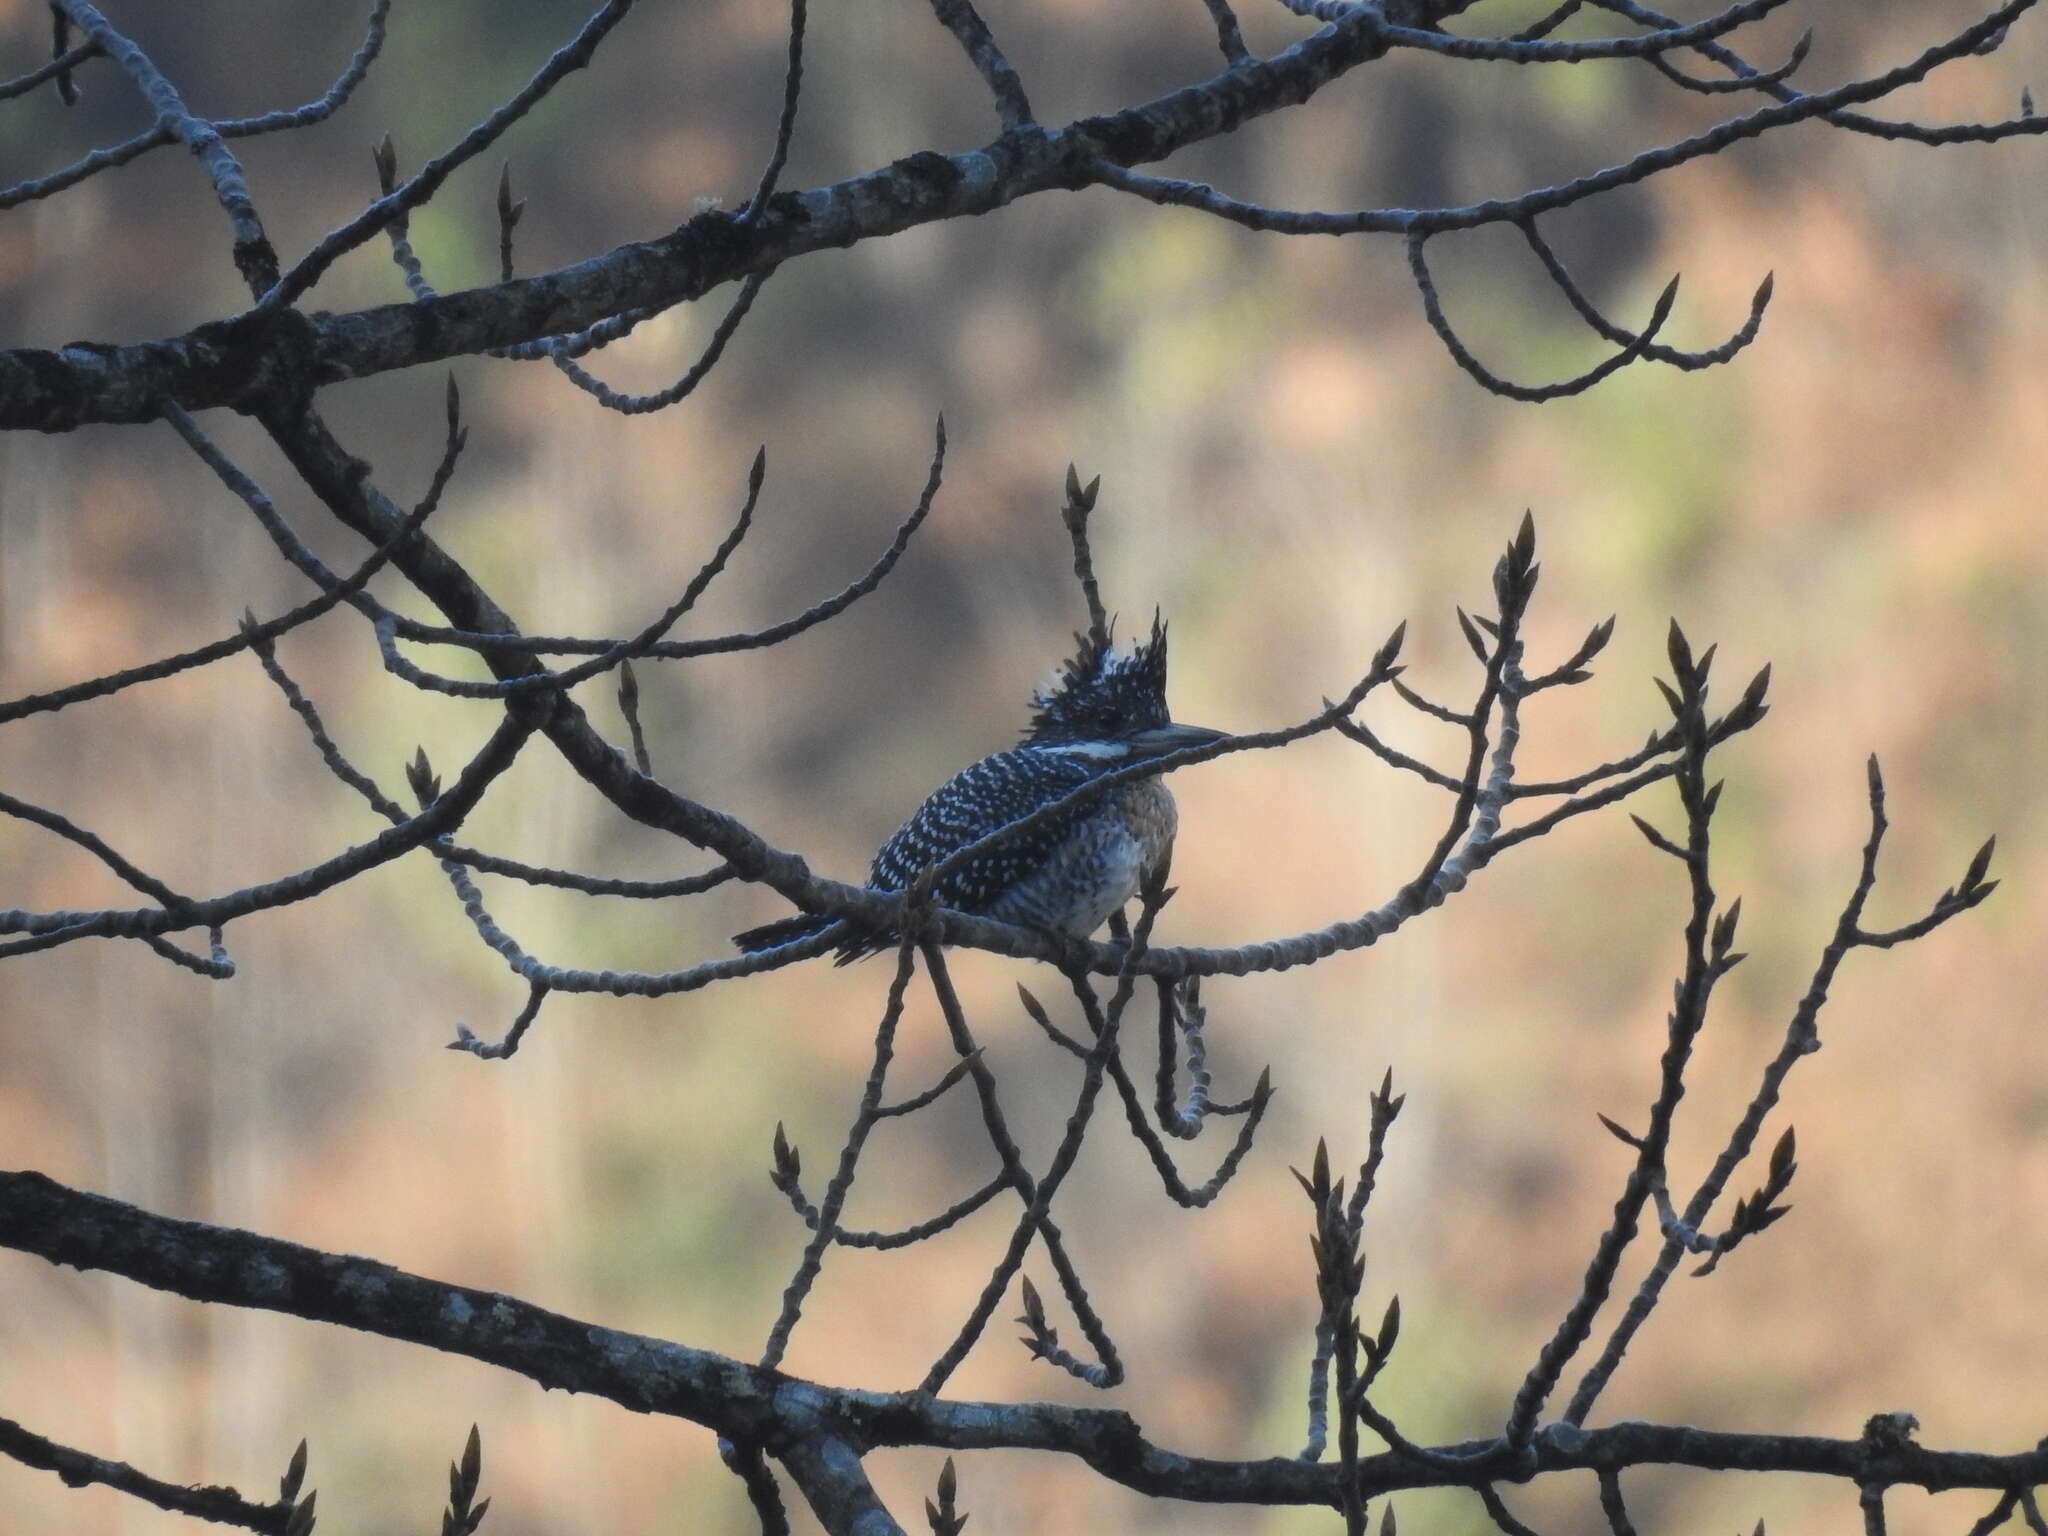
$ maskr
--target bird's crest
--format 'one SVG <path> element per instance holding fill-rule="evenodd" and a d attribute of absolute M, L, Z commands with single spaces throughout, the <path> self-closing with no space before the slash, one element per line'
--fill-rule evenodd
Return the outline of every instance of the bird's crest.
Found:
<path fill-rule="evenodd" d="M 1170 721 L 1166 698 L 1167 648 L 1166 625 L 1156 610 L 1149 639 L 1119 652 L 1110 633 L 1098 641 L 1087 635 L 1076 636 L 1081 648 L 1063 665 L 1053 682 L 1034 696 L 1032 721 L 1023 738 L 1028 745 L 1116 739 L 1137 730 L 1164 725 Z"/>

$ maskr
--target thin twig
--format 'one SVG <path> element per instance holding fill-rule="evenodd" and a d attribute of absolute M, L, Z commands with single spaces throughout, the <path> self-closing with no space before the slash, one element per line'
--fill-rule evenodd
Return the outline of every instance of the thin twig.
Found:
<path fill-rule="evenodd" d="M 1874 756 L 1866 767 L 1870 827 L 1854 884 L 1837 919 L 1835 931 L 1821 953 L 1807 989 L 1789 1019 L 1781 1047 L 1765 1069 L 1759 1087 L 1710 1170 L 1687 1205 L 1680 1221 L 1687 1227 L 1698 1229 L 1753 1146 L 1769 1114 L 1778 1105 L 1785 1080 L 1800 1060 L 1820 1049 L 1818 1023 L 1840 965 L 1857 946 L 1862 913 L 1876 882 L 1878 859 L 1887 827 L 1883 780 Z M 1681 1242 L 1668 1238 L 1598 1356 L 1576 1387 L 1562 1418 L 1569 1424 L 1583 1424 L 1641 1327 L 1646 1323 L 1686 1250 Z M 1944 896 L 1952 916 L 1984 899 L 1996 882 L 1984 882 L 1989 855 L 1987 846 L 1966 872 L 1964 884 Z"/>
<path fill-rule="evenodd" d="M 395 615 L 378 619 L 376 631 L 387 669 L 419 688 L 458 697 L 500 699 L 542 691 L 562 691 L 646 653 L 679 619 L 690 611 L 721 573 L 749 532 L 765 478 L 766 448 L 759 450 L 749 474 L 746 498 L 731 528 L 686 584 L 680 596 L 634 636 L 562 672 L 540 670 L 486 684 L 432 675 L 404 660 L 395 649 L 398 627 Z"/>
<path fill-rule="evenodd" d="M 814 1231 L 785 1290 L 779 1315 L 771 1329 L 759 1363 L 771 1369 L 781 1362 L 810 1290 L 822 1267 L 824 1253 L 838 1234 L 839 1217 L 856 1176 L 858 1162 L 868 1136 L 878 1120 L 887 1073 L 894 1054 L 895 1032 L 901 1017 L 908 985 L 915 971 L 917 936 L 913 929 L 899 945 L 896 970 L 875 1036 L 873 1060 L 853 1122 L 840 1151 L 839 1163 L 815 1218 Z"/>
<path fill-rule="evenodd" d="M 831 1238 L 833 1245 L 850 1248 L 883 1251 L 913 1246 L 952 1228 L 984 1206 L 997 1195 L 1011 1187 L 1006 1175 L 999 1174 L 980 1189 L 956 1202 L 926 1220 L 893 1232 L 834 1228 Z M 820 1210 L 804 1199 L 800 1188 L 792 1182 L 783 1191 L 801 1219 L 814 1231 L 821 1230 L 822 1218 Z"/>
<path fill-rule="evenodd" d="M 1228 0 L 1202 0 L 1216 29 L 1219 49 L 1228 64 L 1234 66 L 1252 61 L 1253 57 L 1244 40 L 1237 17 Z"/>
<path fill-rule="evenodd" d="M 783 99 L 771 153 L 755 192 L 737 216 L 739 223 L 753 223 L 774 193 L 790 149 L 802 86 L 804 36 L 807 16 L 807 0 L 790 0 L 791 7 Z"/>
<path fill-rule="evenodd" d="M 1406 242 L 1411 275 L 1422 300 L 1427 320 L 1447 350 L 1462 369 L 1491 393 L 1532 404 L 1580 394 L 1644 355 L 1668 319 L 1678 290 L 1676 277 L 1659 295 L 1647 324 L 1608 359 L 1578 375 L 1543 385 L 1520 385 L 1492 372 L 1463 344 L 1445 314 L 1423 253 L 1427 237 L 1416 233 Z"/>
<path fill-rule="evenodd" d="M 277 257 L 255 209 L 241 165 L 214 124 L 189 112 L 179 91 L 134 41 L 121 33 L 87 0 L 52 0 L 128 76 L 156 116 L 157 124 L 186 146 L 205 169 L 234 233 L 234 263 L 253 293 L 260 294 L 278 279 Z"/>
<path fill-rule="evenodd" d="M 1112 1341 L 1088 1302 L 1079 1278 L 1065 1252 L 1063 1237 L 1048 1211 L 1050 1192 L 1028 1173 L 999 1103 L 994 1076 L 981 1057 L 955 991 L 940 947 L 927 936 L 920 942 L 927 973 L 958 1055 L 973 1062 L 970 1072 L 980 1103 L 984 1127 L 1012 1188 L 1027 1205 L 1027 1220 L 1018 1222 L 1009 1245 L 965 1324 L 924 1377 L 919 1390 L 935 1393 L 952 1374 L 980 1336 L 1008 1288 L 1033 1231 L 1041 1238 L 1091 1347 L 1096 1351 L 1103 1382 L 1121 1380 L 1122 1366 Z M 1055 1162 L 1062 1178 L 1078 1149 L 1080 1127 L 1085 1127 L 1103 1057 L 1114 1048 L 1115 1030 L 1107 1030 L 1096 1042 L 1077 1108 Z"/>
<path fill-rule="evenodd" d="M 1656 343 L 1614 325 L 1594 306 L 1539 230 L 1535 218 L 1520 222 L 1520 231 L 1556 286 L 1584 323 L 1608 342 L 1622 347 L 1641 343 L 1639 356 L 1685 371 L 1695 371 L 1729 362 L 1755 340 L 1774 291 L 1774 275 L 1767 273 L 1753 295 L 1749 312 L 1742 326 L 1718 347 L 1687 352 Z"/>
<path fill-rule="evenodd" d="M 60 98 L 69 106 L 77 99 L 76 87 L 71 84 L 70 73 L 77 65 L 93 58 L 104 56 L 104 51 L 96 41 L 89 41 L 61 50 L 41 67 L 4 82 L 0 82 L 0 100 L 11 99 L 26 94 L 49 79 L 58 78 Z"/>
<path fill-rule="evenodd" d="M 457 168 L 484 151 L 555 88 L 570 73 L 586 65 L 604 38 L 630 10 L 635 0 L 611 0 L 590 16 L 575 38 L 556 51 L 527 84 L 395 192 L 375 202 L 319 242 L 259 298 L 257 309 L 271 311 L 290 305 L 311 288 L 337 259 L 373 238 L 388 222 L 425 204 Z"/>
<path fill-rule="evenodd" d="M 953 34 L 994 98 L 1002 128 L 1007 132 L 1033 124 L 1034 118 L 1022 82 L 996 42 L 989 29 L 970 0 L 931 0 L 934 16 Z"/>
<path fill-rule="evenodd" d="M 1637 1156 L 1576 1296 L 1517 1392 L 1504 1433 L 1512 1445 L 1523 1446 L 1534 1433 L 1537 1417 L 1566 1367 L 1591 1334 L 1594 1317 L 1605 1302 L 1625 1252 L 1632 1243 L 1654 1179 L 1659 1176 L 1695 1042 L 1703 1028 L 1715 982 L 1722 973 L 1709 949 L 1716 896 L 1710 878 L 1712 795 L 1706 774 L 1711 741 L 1706 711 L 1708 664 L 1697 659 L 1674 621 L 1667 648 L 1675 679 L 1666 693 L 1683 740 L 1683 763 L 1676 780 L 1687 821 L 1686 861 L 1689 895 L 1682 969 L 1668 1021 L 1658 1089 L 1650 1109 L 1648 1129 L 1638 1143 Z"/>
<path fill-rule="evenodd" d="M 877 587 L 890 574 L 931 511 L 943 480 L 946 441 L 943 415 L 936 420 L 933 456 L 924 488 L 912 512 L 897 526 L 890 543 L 864 573 L 838 592 L 789 619 L 757 630 L 698 640 L 666 640 L 647 646 L 643 654 L 647 659 L 683 659 L 771 647 L 834 618 Z M 422 642 L 458 645 L 483 653 L 516 650 L 537 654 L 594 654 L 618 648 L 623 642 L 617 639 L 491 633 L 426 625 L 400 617 L 393 632 L 401 638 Z"/>
<path fill-rule="evenodd" d="M 182 1485 L 155 1478 L 127 1464 L 94 1456 L 40 1436 L 11 1420 L 0 1418 L 0 1452 L 27 1466 L 56 1473 L 68 1486 L 102 1485 L 136 1497 L 160 1509 L 218 1523 L 238 1525 L 267 1536 L 284 1536 L 291 1504 L 256 1504 L 229 1487 Z"/>
<path fill-rule="evenodd" d="M 345 105 L 381 52 L 390 0 L 375 0 L 363 40 L 345 69 L 322 96 L 300 106 L 242 119 L 214 120 L 211 126 L 223 139 L 263 135 L 307 126 L 324 120 Z M 0 190 L 0 210 L 52 196 L 104 170 L 123 165 L 152 150 L 178 142 L 170 127 L 160 122 L 122 143 L 93 151 L 71 165 Z M 59 91 L 68 106 L 76 99 L 75 87 L 68 86 L 68 76 L 59 75 Z"/>

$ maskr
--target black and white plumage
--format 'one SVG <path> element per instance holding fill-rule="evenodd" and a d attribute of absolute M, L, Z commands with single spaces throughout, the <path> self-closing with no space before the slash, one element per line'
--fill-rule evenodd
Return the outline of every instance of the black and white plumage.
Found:
<path fill-rule="evenodd" d="M 1125 651 L 1086 638 L 1051 686 L 1034 696 L 1032 721 L 1018 747 L 984 758 L 941 785 L 879 850 L 866 885 L 875 892 L 902 893 L 928 866 L 1119 768 L 1220 739 L 1220 732 L 1172 723 L 1166 704 L 1166 626 L 1155 616 L 1150 639 Z M 1178 822 L 1172 796 L 1158 777 L 1141 777 L 1078 803 L 1047 823 L 996 846 L 940 880 L 934 892 L 943 907 L 1076 938 L 1089 936 L 1135 895 L 1146 875 L 1169 855 Z M 813 936 L 829 925 L 828 919 L 800 915 L 735 935 L 739 948 L 753 953 Z M 862 933 L 848 938 L 838 951 L 841 964 L 890 946 L 890 936 Z"/>

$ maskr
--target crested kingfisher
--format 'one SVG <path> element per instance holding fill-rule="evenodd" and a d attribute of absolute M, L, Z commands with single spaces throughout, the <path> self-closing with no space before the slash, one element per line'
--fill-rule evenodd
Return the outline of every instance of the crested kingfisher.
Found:
<path fill-rule="evenodd" d="M 1080 637 L 1080 650 L 1033 699 L 1031 721 L 1017 747 L 983 758 L 942 784 L 876 853 L 866 884 L 870 891 L 901 894 L 928 866 L 1113 771 L 1223 739 L 1225 733 L 1171 721 L 1166 700 L 1166 627 L 1156 614 L 1149 639 L 1120 652 L 1109 638 Z M 938 881 L 934 894 L 943 907 L 1075 939 L 1088 937 L 1126 904 L 1169 855 L 1178 823 L 1174 799 L 1158 776 L 1140 776 L 1076 804 L 1047 822 L 990 849 Z M 735 935 L 737 947 L 751 953 L 810 938 L 834 920 L 800 914 Z M 888 935 L 856 931 L 839 948 L 840 965 L 891 946 Z"/>

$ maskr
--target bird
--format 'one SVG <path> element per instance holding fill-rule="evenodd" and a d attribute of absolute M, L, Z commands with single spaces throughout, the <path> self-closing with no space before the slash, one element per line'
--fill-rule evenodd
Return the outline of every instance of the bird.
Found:
<path fill-rule="evenodd" d="M 1076 638 L 1080 649 L 1032 699 L 1030 722 L 1017 746 L 983 758 L 939 786 L 875 854 L 866 883 L 868 891 L 900 895 L 927 867 L 1111 772 L 1226 739 L 1226 732 L 1172 721 L 1166 700 L 1167 626 L 1156 612 L 1149 639 L 1119 650 L 1107 624 Z M 1087 938 L 1119 911 L 1169 857 L 1178 826 L 1174 798 L 1159 777 L 1147 775 L 1123 782 L 984 852 L 937 881 L 933 894 L 943 907 L 1032 929 L 1066 941 Z M 734 935 L 738 948 L 752 954 L 814 937 L 836 920 L 802 913 Z M 893 935 L 866 930 L 849 933 L 836 954 L 841 965 L 895 946 Z"/>

